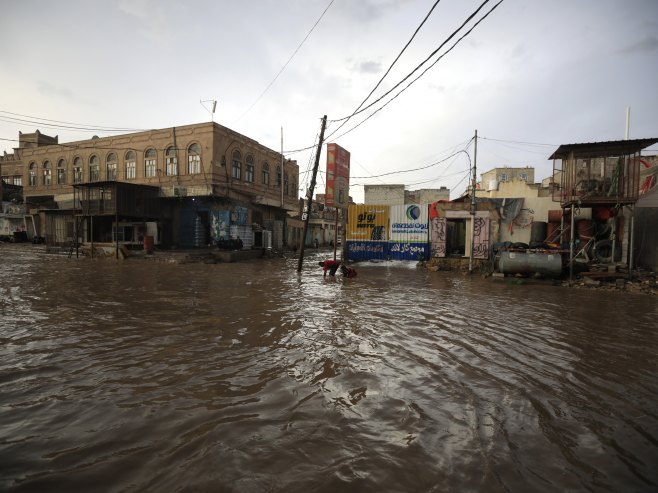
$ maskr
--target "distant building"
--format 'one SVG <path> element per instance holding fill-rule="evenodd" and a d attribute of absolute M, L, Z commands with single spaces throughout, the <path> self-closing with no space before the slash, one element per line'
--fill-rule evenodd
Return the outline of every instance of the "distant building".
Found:
<path fill-rule="evenodd" d="M 449 200 L 450 194 L 450 190 L 445 187 L 438 189 L 423 189 L 411 191 L 405 190 L 405 185 L 399 184 L 391 185 L 364 185 L 364 204 L 389 205 L 399 205 L 415 203 L 422 204 L 426 204 L 444 200 Z"/>
<path fill-rule="evenodd" d="M 502 167 L 493 169 L 481 174 L 481 180 L 480 189 L 485 190 L 496 190 L 499 184 L 516 180 L 522 181 L 530 184 L 534 184 L 534 168 L 530 167 L 522 167 L 518 168 L 514 167 Z"/>

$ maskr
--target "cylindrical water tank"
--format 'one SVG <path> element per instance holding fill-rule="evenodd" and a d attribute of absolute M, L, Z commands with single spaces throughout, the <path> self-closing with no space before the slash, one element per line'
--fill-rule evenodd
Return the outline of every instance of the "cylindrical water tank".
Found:
<path fill-rule="evenodd" d="M 562 272 L 562 259 L 560 254 L 556 253 L 540 253 L 516 252 L 502 251 L 498 263 L 500 272 L 506 274 L 520 274 L 529 275 L 537 273 L 541 274 L 547 277 L 559 277 Z"/>

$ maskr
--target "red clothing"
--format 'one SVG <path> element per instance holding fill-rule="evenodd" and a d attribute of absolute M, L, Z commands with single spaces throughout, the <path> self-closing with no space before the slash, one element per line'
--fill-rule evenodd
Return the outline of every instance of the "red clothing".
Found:
<path fill-rule="evenodd" d="M 340 262 L 335 260 L 326 260 L 324 261 L 323 262 L 323 272 L 326 277 L 326 271 L 331 270 L 330 274 L 333 276 L 340 265 Z"/>

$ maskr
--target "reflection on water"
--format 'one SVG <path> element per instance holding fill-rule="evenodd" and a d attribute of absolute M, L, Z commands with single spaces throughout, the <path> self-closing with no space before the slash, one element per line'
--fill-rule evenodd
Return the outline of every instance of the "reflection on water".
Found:
<path fill-rule="evenodd" d="M 218 265 L 74 260 L 42 256 L 29 251 L 0 251 L 0 431 L 0 490 L 25 491 L 111 490 L 116 491 L 562 491 L 655 491 L 658 487 L 658 408 L 656 304 L 652 297 L 541 286 L 521 286 L 423 271 L 406 264 L 362 264 L 357 279 L 323 278 L 315 256 L 308 257 L 303 275 L 298 277 L 295 258 Z"/>

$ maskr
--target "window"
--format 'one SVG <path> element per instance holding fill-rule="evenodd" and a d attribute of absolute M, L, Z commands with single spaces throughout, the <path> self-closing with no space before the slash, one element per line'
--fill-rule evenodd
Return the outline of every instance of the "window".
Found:
<path fill-rule="evenodd" d="M 150 148 L 145 153 L 145 177 L 156 177 L 156 166 L 157 154 L 155 149 Z"/>
<path fill-rule="evenodd" d="M 519 176 L 520 179 L 527 182 L 528 178 L 528 177 L 527 173 L 520 173 Z"/>
<path fill-rule="evenodd" d="M 296 197 L 298 193 L 297 185 L 295 180 L 293 179 L 291 183 L 290 195 L 293 197 Z"/>
<path fill-rule="evenodd" d="M 83 163 L 81 158 L 77 156 L 74 160 L 73 172 L 74 174 L 74 183 L 81 183 L 83 178 Z"/>
<path fill-rule="evenodd" d="M 289 182 L 288 175 L 286 172 L 284 175 L 284 192 L 287 196 L 289 192 Z"/>
<path fill-rule="evenodd" d="M 266 161 L 263 165 L 262 170 L 262 184 L 265 185 L 269 185 L 270 181 L 270 170 L 269 165 Z"/>
<path fill-rule="evenodd" d="M 253 156 L 251 155 L 247 155 L 245 161 L 245 180 L 248 182 L 254 182 L 254 165 Z"/>
<path fill-rule="evenodd" d="M 117 173 L 117 160 L 118 162 L 117 153 L 111 152 L 106 159 L 106 172 L 107 180 L 115 180 L 118 178 Z"/>
<path fill-rule="evenodd" d="M 233 154 L 232 178 L 240 180 L 241 178 L 241 155 L 239 151 L 235 150 Z"/>
<path fill-rule="evenodd" d="M 505 173 L 501 173 L 500 176 L 499 181 L 502 182 L 506 182 L 508 179 L 508 175 Z"/>
<path fill-rule="evenodd" d="M 36 168 L 37 168 L 36 163 L 32 162 L 29 166 L 29 186 L 35 186 L 37 185 L 37 181 Z"/>
<path fill-rule="evenodd" d="M 276 173 L 277 187 L 281 187 L 281 167 L 279 166 L 277 166 Z"/>
<path fill-rule="evenodd" d="M 136 179 L 136 155 L 134 151 L 128 151 L 125 156 L 125 179 Z"/>
<path fill-rule="evenodd" d="M 200 146 L 196 143 L 188 146 L 188 174 L 199 174 L 201 170 L 200 167 Z"/>
<path fill-rule="evenodd" d="M 50 161 L 46 160 L 43 164 L 43 185 L 51 185 L 52 181 L 52 173 Z"/>
<path fill-rule="evenodd" d="M 100 180 L 100 166 L 98 157 L 95 155 L 91 155 L 89 163 L 89 181 L 91 182 Z"/>
<path fill-rule="evenodd" d="M 15 185 L 22 186 L 22 176 L 18 175 L 17 175 L 13 177 L 13 184 Z"/>
<path fill-rule="evenodd" d="M 66 166 L 66 162 L 63 158 L 58 161 L 57 168 L 57 184 L 66 184 L 67 172 Z"/>
<path fill-rule="evenodd" d="M 165 164 L 166 162 L 165 172 L 167 176 L 174 176 L 178 175 L 178 170 L 176 152 L 173 146 L 166 149 L 165 156 Z"/>

